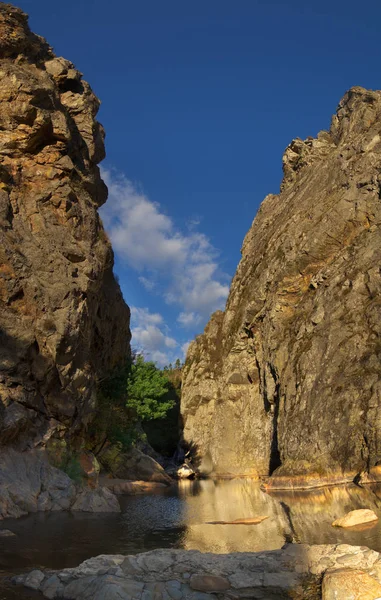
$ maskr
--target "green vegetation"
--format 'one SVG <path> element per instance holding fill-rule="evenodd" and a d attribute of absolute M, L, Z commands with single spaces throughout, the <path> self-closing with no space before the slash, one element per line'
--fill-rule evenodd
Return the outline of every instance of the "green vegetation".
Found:
<path fill-rule="evenodd" d="M 118 369 L 109 377 L 99 384 L 97 396 L 97 407 L 96 414 L 89 428 L 89 446 L 97 455 L 108 442 L 115 445 L 122 451 L 126 451 L 140 441 L 148 440 L 156 450 L 165 454 L 172 454 L 177 446 L 178 436 L 179 404 L 181 380 L 181 366 L 180 361 L 176 361 L 175 369 L 170 366 L 161 371 L 152 361 L 145 361 L 141 355 L 136 354 L 123 367 Z M 139 425 L 143 426 L 144 433 Z"/>
<path fill-rule="evenodd" d="M 170 385 L 170 381 L 164 372 L 159 370 L 153 362 L 145 362 L 143 357 L 139 355 L 131 366 L 127 381 L 127 397 L 126 406 L 130 409 L 134 410 L 139 420 L 143 422 L 151 420 L 164 418 L 169 410 L 174 406 L 174 402 L 167 395 Z"/>
<path fill-rule="evenodd" d="M 83 471 L 77 454 L 73 451 L 69 449 L 65 440 L 58 440 L 50 439 L 46 448 L 50 464 L 55 467 L 63 471 L 76 483 L 81 483 L 83 479 Z"/>
<path fill-rule="evenodd" d="M 75 483 L 81 483 L 83 479 L 83 471 L 79 461 L 78 457 L 72 454 L 68 454 L 64 461 L 60 464 L 58 468 L 65 472 Z"/>
<path fill-rule="evenodd" d="M 173 455 L 177 447 L 179 439 L 180 407 L 182 372 L 182 366 L 179 360 L 177 360 L 174 367 L 171 365 L 164 367 L 163 372 L 169 381 L 169 387 L 164 400 L 172 402 L 172 407 L 163 418 L 152 421 L 147 421 L 142 424 L 143 429 L 147 435 L 147 439 L 152 447 L 161 454 L 169 457 Z"/>

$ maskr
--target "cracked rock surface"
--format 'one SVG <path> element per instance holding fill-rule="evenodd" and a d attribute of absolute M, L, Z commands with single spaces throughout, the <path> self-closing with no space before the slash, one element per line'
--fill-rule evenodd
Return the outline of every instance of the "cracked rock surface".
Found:
<path fill-rule="evenodd" d="M 203 332 L 189 347 L 183 378 L 182 405 L 184 436 L 201 471 L 205 473 L 263 476 L 274 474 L 285 488 L 288 477 L 312 478 L 312 486 L 333 478 L 338 482 L 350 480 L 358 473 L 369 470 L 381 460 L 381 426 L 379 416 L 381 401 L 381 234 L 381 92 L 355 87 L 348 91 L 340 102 L 329 131 L 320 132 L 316 139 L 294 140 L 286 150 L 283 159 L 284 177 L 280 194 L 266 196 L 243 243 L 241 260 L 232 283 L 225 311 L 215 313 Z"/>
<path fill-rule="evenodd" d="M 129 354 L 129 312 L 113 274 L 113 253 L 98 213 L 98 208 L 106 201 L 107 192 L 97 165 L 104 157 L 103 128 L 95 119 L 100 104 L 88 84 L 71 62 L 55 55 L 44 39 L 30 32 L 25 13 L 11 5 L 0 3 L 0 444 L 24 450 L 44 445 L 52 435 L 79 436 L 94 407 L 96 382 Z"/>
<path fill-rule="evenodd" d="M 288 544 L 281 550 L 256 553 L 213 554 L 179 550 L 157 550 L 133 556 L 113 555 L 102 555 L 83 562 L 79 567 L 52 572 L 33 571 L 29 574 L 15 579 L 17 583 L 39 590 L 48 598 L 62 598 L 74 600 L 100 599 L 141 600 L 211 600 L 215 599 L 252 598 L 271 600 L 290 598 L 297 600 L 317 600 L 321 598 L 321 583 L 322 577 L 327 600 L 334 597 L 335 587 L 343 572 L 347 581 L 352 581 L 353 589 L 360 587 L 363 580 L 371 591 L 380 590 L 381 563 L 380 554 L 365 547 L 351 546 L 346 544 L 313 546 Z M 347 584 L 347 592 L 352 588 Z M 361 596 L 352 596 L 356 600 Z"/>

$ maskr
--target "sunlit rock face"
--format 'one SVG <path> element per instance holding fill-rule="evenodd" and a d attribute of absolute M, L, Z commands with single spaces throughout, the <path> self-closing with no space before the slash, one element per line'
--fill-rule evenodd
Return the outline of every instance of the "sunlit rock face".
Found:
<path fill-rule="evenodd" d="M 286 150 L 283 159 L 284 177 L 279 195 L 270 195 L 265 198 L 243 243 L 241 260 L 233 280 L 225 312 L 213 315 L 204 332 L 190 345 L 184 371 L 182 402 L 184 438 L 204 472 L 262 475 L 331 475 L 349 477 L 381 460 L 380 382 L 381 328 L 381 235 L 381 94 L 356 87 L 347 92 L 338 107 L 329 131 L 320 132 L 316 139 L 294 140 Z"/>
<path fill-rule="evenodd" d="M 106 201 L 107 189 L 100 177 L 97 163 L 104 158 L 103 129 L 95 119 L 100 102 L 71 62 L 55 56 L 45 40 L 31 33 L 24 12 L 1 2 L 0 7 L 0 415 L 0 444 L 12 445 L 22 449 L 43 445 L 53 434 L 78 435 L 84 426 L 94 405 L 96 380 L 103 377 L 129 354 L 129 312 L 112 272 L 113 253 L 98 214 L 98 208 Z"/>

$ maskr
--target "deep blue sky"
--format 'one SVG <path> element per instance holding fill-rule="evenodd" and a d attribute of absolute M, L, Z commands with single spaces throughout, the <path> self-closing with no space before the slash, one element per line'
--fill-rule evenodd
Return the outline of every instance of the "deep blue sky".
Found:
<path fill-rule="evenodd" d="M 105 167 L 113 170 L 111 180 L 120 179 L 109 202 L 109 228 L 113 227 L 120 208 L 115 197 L 125 185 L 129 185 L 126 202 L 131 202 L 132 186 L 120 180 L 121 174 L 151 201 L 158 203 L 152 226 L 157 229 L 159 216 L 168 215 L 160 240 L 175 239 L 187 247 L 177 265 L 173 254 L 151 264 L 148 251 L 142 260 L 131 254 L 131 248 L 123 248 L 120 228 L 132 221 L 129 211 L 120 225 L 116 267 L 127 303 L 146 311 L 135 311 L 133 326 L 137 328 L 135 341 L 152 348 L 152 356 L 164 361 L 161 351 L 171 359 L 180 353 L 180 346 L 202 329 L 208 312 L 221 302 L 228 278 L 234 274 L 242 240 L 264 196 L 279 190 L 282 152 L 292 138 L 312 135 L 329 126 L 330 117 L 344 92 L 354 84 L 376 89 L 381 87 L 380 44 L 381 3 L 377 0 L 360 2 L 352 0 L 316 1 L 234 0 L 67 0 L 63 2 L 48 0 L 18 0 L 17 4 L 30 14 L 30 25 L 34 31 L 46 37 L 57 53 L 73 61 L 82 72 L 102 101 L 99 117 L 107 132 L 107 156 Z M 205 270 L 197 284 L 197 259 L 192 261 L 191 253 L 200 248 L 194 237 L 196 231 L 201 232 L 220 253 L 217 260 L 209 246 L 201 262 Z M 211 263 L 219 265 L 209 277 L 221 287 L 211 286 L 209 306 L 205 298 L 198 308 L 196 299 L 187 302 L 194 278 L 196 296 L 209 286 L 205 273 Z M 133 247 L 151 237 L 148 225 L 133 241 Z M 189 316 L 189 329 L 175 323 L 180 311 Z M 154 290 L 148 292 L 139 279 L 142 275 Z M 185 273 L 191 273 L 189 281 L 177 283 Z M 133 205 L 146 201 L 140 196 Z"/>

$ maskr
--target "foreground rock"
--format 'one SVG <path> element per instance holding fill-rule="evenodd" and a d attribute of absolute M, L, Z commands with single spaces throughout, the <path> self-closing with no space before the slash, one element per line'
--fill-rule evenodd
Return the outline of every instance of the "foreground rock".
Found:
<path fill-rule="evenodd" d="M 322 600 L 378 600 L 381 596 L 381 584 L 368 574 L 360 570 L 341 569 L 328 573 L 324 576 L 322 590 Z"/>
<path fill-rule="evenodd" d="M 373 510 L 367 509 L 359 509 L 351 511 L 344 516 L 340 518 L 335 520 L 332 524 L 333 527 L 341 527 L 346 528 L 364 524 L 378 521 L 378 517 Z"/>
<path fill-rule="evenodd" d="M 316 139 L 294 140 L 286 150 L 283 159 L 284 177 L 280 194 L 265 198 L 243 243 L 241 260 L 231 286 L 225 312 L 215 313 L 201 336 L 191 343 L 183 372 L 182 407 L 185 440 L 193 451 L 196 463 L 205 474 L 236 473 L 280 476 L 285 487 L 285 478 L 311 476 L 320 486 L 322 478 L 347 481 L 378 462 L 381 437 L 378 416 L 381 406 L 380 352 L 381 328 L 381 278 L 379 266 L 381 261 L 381 171 L 381 93 L 354 87 L 341 100 L 329 130 L 319 133 Z"/>
<path fill-rule="evenodd" d="M 282 550 L 258 553 L 214 554 L 203 554 L 197 551 L 169 550 L 158 550 L 133 556 L 101 556 L 86 561 L 77 568 L 54 572 L 35 571 L 26 576 L 16 578 L 17 582 L 38 589 L 48 598 L 63 598 L 81 600 L 91 598 L 95 600 L 111 599 L 126 600 L 196 600 L 244 598 L 253 598 L 270 600 L 290 598 L 297 600 L 305 600 L 307 591 L 309 600 L 321 599 L 320 581 L 324 574 L 324 599 L 341 598 L 345 596 L 331 596 L 331 590 L 337 589 L 337 580 L 334 576 L 341 577 L 343 568 L 348 570 L 347 582 L 352 582 L 352 588 L 347 584 L 348 594 L 345 599 L 363 600 L 369 596 L 350 595 L 354 589 L 357 594 L 360 572 L 366 590 L 377 592 L 380 586 L 381 558 L 378 553 L 367 548 L 345 545 L 310 546 L 289 544 Z"/>
<path fill-rule="evenodd" d="M 107 200 L 107 189 L 101 178 L 97 164 L 104 158 L 103 127 L 95 120 L 100 103 L 85 80 L 70 61 L 56 57 L 44 39 L 30 32 L 26 16 L 19 8 L 0 2 L 0 354 L 0 444 L 25 450 L 44 445 L 51 437 L 80 439 L 94 410 L 96 399 L 96 381 L 103 378 L 129 355 L 129 312 L 113 274 L 113 253 L 97 209 Z"/>
<path fill-rule="evenodd" d="M 8 517 L 19 517 L 30 512 L 70 510 L 89 512 L 120 512 L 120 507 L 118 501 L 114 494 L 107 489 L 100 487 L 93 489 L 79 487 L 63 472 L 49 464 L 43 450 L 20 453 L 13 450 L 8 450 L 0 453 L 0 519 Z"/>

